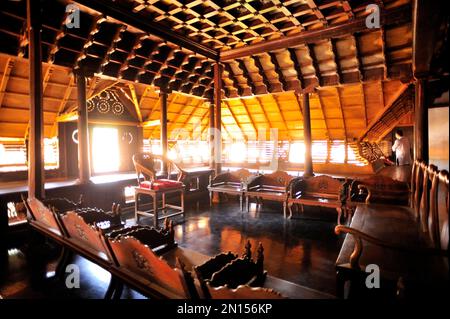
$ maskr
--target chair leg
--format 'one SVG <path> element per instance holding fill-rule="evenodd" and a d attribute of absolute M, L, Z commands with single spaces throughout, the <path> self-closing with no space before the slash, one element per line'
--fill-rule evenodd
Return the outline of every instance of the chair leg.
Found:
<path fill-rule="evenodd" d="M 337 223 L 339 225 L 341 225 L 342 212 L 342 208 L 336 208 L 337 212 L 338 212 Z"/>
<path fill-rule="evenodd" d="M 286 202 L 283 202 L 283 213 L 285 220 L 287 217 L 287 207 Z"/>
<path fill-rule="evenodd" d="M 338 270 L 337 272 L 336 270 L 336 294 L 337 298 L 342 299 L 344 298 L 345 290 L 344 292 L 346 279 L 342 272 Z"/>
<path fill-rule="evenodd" d="M 294 204 L 295 203 L 288 203 L 289 215 L 289 217 L 287 218 L 291 219 L 293 215 L 293 211 L 292 208 Z"/>
<path fill-rule="evenodd" d="M 117 282 L 115 278 L 112 275 L 110 281 L 110 282 L 108 286 L 106 293 L 105 291 L 104 299 L 112 299 L 112 298 L 117 286 Z"/>
<path fill-rule="evenodd" d="M 69 249 L 63 246 L 62 249 L 60 256 L 58 259 L 57 264 L 55 271 L 55 276 L 57 279 L 61 279 L 64 275 L 66 270 L 66 268 L 73 254 Z"/>
<path fill-rule="evenodd" d="M 135 192 L 135 219 L 135 220 L 137 224 L 139 220 L 138 219 L 139 217 L 138 212 L 138 208 L 139 194 Z"/>
<path fill-rule="evenodd" d="M 212 207 L 213 197 L 213 193 L 211 190 L 209 193 L 209 199 L 210 207 Z"/>
<path fill-rule="evenodd" d="M 112 297 L 114 299 L 120 299 L 123 291 L 123 285 L 124 287 L 123 283 L 119 282 L 117 282 L 116 287 L 116 288 Z"/>
<path fill-rule="evenodd" d="M 243 195 L 241 195 L 239 196 L 240 204 L 240 210 L 242 213 L 243 209 Z"/>
<path fill-rule="evenodd" d="M 249 200 L 249 196 L 246 196 L 246 212 L 249 212 L 249 207 L 250 205 Z"/>

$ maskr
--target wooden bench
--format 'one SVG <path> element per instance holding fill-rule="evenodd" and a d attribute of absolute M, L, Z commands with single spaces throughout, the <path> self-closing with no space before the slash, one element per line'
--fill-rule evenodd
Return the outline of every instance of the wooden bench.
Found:
<path fill-rule="evenodd" d="M 286 219 L 287 211 L 287 204 L 289 195 L 290 185 L 292 182 L 300 178 L 294 177 L 283 171 L 277 171 L 270 174 L 266 174 L 258 176 L 247 185 L 247 191 L 245 192 L 246 200 L 246 210 L 249 211 L 250 199 L 255 198 L 259 204 L 259 200 L 266 200 L 280 202 L 283 204 L 283 215 Z"/>
<path fill-rule="evenodd" d="M 324 175 L 316 176 L 297 180 L 291 184 L 290 196 L 288 200 L 289 214 L 290 219 L 292 216 L 292 207 L 295 205 L 300 205 L 302 213 L 305 206 L 315 206 L 333 208 L 337 210 L 338 214 L 338 224 L 340 224 L 342 213 L 347 217 L 347 208 L 346 203 L 347 195 L 346 182 L 342 182 L 330 176 Z"/>
<path fill-rule="evenodd" d="M 449 276 L 448 262 L 449 244 L 449 226 L 448 222 L 449 206 L 448 171 L 439 171 L 434 165 L 426 166 L 419 163 L 413 167 L 412 181 L 415 185 L 411 194 L 413 200 L 421 193 L 419 203 L 414 203 L 415 207 L 378 203 L 372 204 L 370 200 L 378 197 L 370 197 L 368 204 L 358 205 L 351 223 L 349 227 L 338 225 L 335 230 L 336 234 L 347 233 L 339 255 L 336 262 L 338 293 L 339 298 L 344 296 L 344 283 L 348 281 L 357 286 L 361 278 L 365 274 L 364 270 L 367 265 L 374 264 L 379 266 L 382 278 L 388 281 L 395 282 L 401 278 L 402 286 L 421 287 L 431 294 L 435 291 L 448 290 Z M 409 295 L 414 294 L 418 291 L 410 290 Z M 371 191 L 370 185 L 362 185 Z"/>
<path fill-rule="evenodd" d="M 379 175 L 374 175 L 364 179 L 357 179 L 352 181 L 349 188 L 348 205 L 354 207 L 362 203 L 377 202 L 382 202 L 386 204 L 405 205 L 409 205 L 410 194 L 410 190 L 408 183 L 395 180 L 387 176 Z"/>
<path fill-rule="evenodd" d="M 240 169 L 236 171 L 227 172 L 219 174 L 213 179 L 212 179 L 208 188 L 210 196 L 210 205 L 212 205 L 213 197 L 215 193 L 220 194 L 235 195 L 239 196 L 240 202 L 240 206 L 241 212 L 243 209 L 243 200 L 246 191 L 247 185 L 256 175 L 252 174 L 246 169 Z"/>

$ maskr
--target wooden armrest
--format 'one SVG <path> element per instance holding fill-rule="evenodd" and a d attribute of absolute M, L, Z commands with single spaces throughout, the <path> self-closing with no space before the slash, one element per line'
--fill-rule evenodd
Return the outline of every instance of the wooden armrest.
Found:
<path fill-rule="evenodd" d="M 217 176 L 213 178 L 210 184 L 211 185 L 226 182 L 229 178 L 230 174 L 229 172 L 225 172 L 225 173 L 218 174 Z"/>
<path fill-rule="evenodd" d="M 248 183 L 247 182 L 247 187 L 248 189 L 252 187 L 259 186 L 261 182 L 261 180 L 263 176 L 264 175 L 260 175 L 258 176 L 257 176 L 252 180 Z"/>
<path fill-rule="evenodd" d="M 359 261 L 362 254 L 363 247 L 362 240 L 364 240 L 376 245 L 386 248 L 414 254 L 419 254 L 439 256 L 446 257 L 448 258 L 448 254 L 445 250 L 431 248 L 421 247 L 417 247 L 413 248 L 409 247 L 388 242 L 377 238 L 360 231 L 351 227 L 346 226 L 342 225 L 337 225 L 335 228 L 335 233 L 338 235 L 342 233 L 351 234 L 353 237 L 355 242 L 355 246 L 353 251 L 350 257 L 350 264 L 352 268 L 356 269 L 360 269 Z"/>

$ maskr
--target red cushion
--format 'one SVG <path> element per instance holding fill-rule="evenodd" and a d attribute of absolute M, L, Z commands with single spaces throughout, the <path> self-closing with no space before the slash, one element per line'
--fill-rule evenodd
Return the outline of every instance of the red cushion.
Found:
<path fill-rule="evenodd" d="M 181 187 L 183 186 L 182 182 L 165 179 L 160 179 L 152 182 L 148 181 L 141 182 L 140 185 L 141 188 L 144 188 L 156 190 L 160 190 L 164 189 Z"/>

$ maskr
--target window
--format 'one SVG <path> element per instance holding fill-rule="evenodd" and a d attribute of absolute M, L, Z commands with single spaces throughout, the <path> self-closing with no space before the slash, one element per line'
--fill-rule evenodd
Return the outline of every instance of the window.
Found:
<path fill-rule="evenodd" d="M 16 139 L 0 138 L 0 172 L 27 171 L 27 151 L 25 143 L 22 139 Z M 44 138 L 44 151 L 45 169 L 47 170 L 59 168 L 59 149 L 58 140 L 55 136 L 54 138 Z"/>
<path fill-rule="evenodd" d="M 118 128 L 97 127 L 93 127 L 92 148 L 93 169 L 94 173 L 118 172 L 120 166 L 120 156 L 119 145 Z"/>

